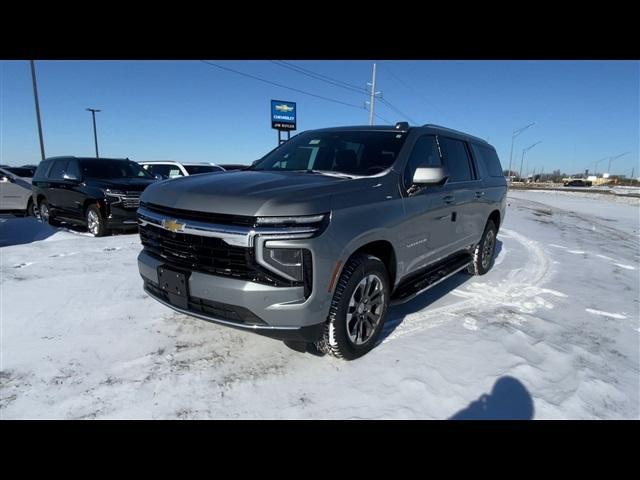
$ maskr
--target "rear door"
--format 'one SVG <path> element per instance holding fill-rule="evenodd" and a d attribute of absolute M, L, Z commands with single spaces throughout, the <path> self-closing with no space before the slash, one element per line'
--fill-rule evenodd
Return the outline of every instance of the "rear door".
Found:
<path fill-rule="evenodd" d="M 28 192 L 22 184 L 28 183 L 7 171 L 2 170 L 0 173 L 0 210 L 22 210 L 26 209 L 28 198 Z"/>
<path fill-rule="evenodd" d="M 477 234 L 480 212 L 477 206 L 476 198 L 482 195 L 482 183 L 471 160 L 468 146 L 466 142 L 460 139 L 444 136 L 437 136 L 442 155 L 444 164 L 449 174 L 449 179 L 446 185 L 447 191 L 452 203 L 455 222 L 448 242 L 453 252 L 467 248 L 478 241 Z"/>
<path fill-rule="evenodd" d="M 46 186 L 44 189 L 46 198 L 49 205 L 50 211 L 53 214 L 64 214 L 63 200 L 64 196 L 61 193 L 61 189 L 63 181 L 63 177 L 68 160 L 69 159 L 64 158 L 55 160 L 52 166 L 46 181 Z"/>

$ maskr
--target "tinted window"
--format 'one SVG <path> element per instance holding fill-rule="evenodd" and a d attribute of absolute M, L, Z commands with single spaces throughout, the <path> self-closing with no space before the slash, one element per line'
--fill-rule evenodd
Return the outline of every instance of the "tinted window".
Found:
<path fill-rule="evenodd" d="M 393 164 L 404 141 L 405 134 L 400 132 L 378 131 L 359 131 L 343 130 L 341 131 L 312 131 L 300 134 L 294 137 L 268 154 L 250 169 L 257 170 L 280 170 L 295 171 L 318 170 L 359 175 L 373 175 L 384 170 Z"/>
<path fill-rule="evenodd" d="M 442 163 L 436 142 L 435 137 L 431 135 L 419 137 L 414 146 L 409 159 L 405 168 L 404 177 L 404 184 L 407 189 L 411 187 L 414 173 L 418 167 L 425 167 L 429 166 L 434 167 L 441 166 Z"/>
<path fill-rule="evenodd" d="M 184 167 L 190 175 L 220 171 L 224 170 L 218 166 L 206 165 L 185 165 Z"/>
<path fill-rule="evenodd" d="M 444 160 L 444 163 L 447 168 L 449 175 L 449 182 L 468 181 L 473 179 L 470 167 L 470 160 L 464 142 L 457 140 L 444 137 L 438 139 Z"/>
<path fill-rule="evenodd" d="M 125 160 L 93 159 L 81 159 L 80 166 L 83 177 L 97 178 L 101 179 L 106 178 L 134 178 L 138 177 L 147 178 L 154 178 L 150 174 L 133 161 Z"/>
<path fill-rule="evenodd" d="M 48 170 L 50 169 L 52 162 L 51 160 L 45 160 L 40 163 L 36 169 L 36 171 L 34 175 L 34 179 L 37 180 L 41 180 L 45 178 L 46 178 Z"/>
<path fill-rule="evenodd" d="M 496 177 L 503 177 L 504 175 L 496 150 L 488 146 L 472 144 L 472 149 L 477 161 L 483 164 L 485 170 L 489 176 Z"/>
<path fill-rule="evenodd" d="M 81 178 L 81 173 L 78 165 L 78 161 L 72 159 L 71 161 L 70 159 L 65 172 L 66 173 L 71 176 L 77 178 Z"/>
<path fill-rule="evenodd" d="M 64 159 L 65 160 L 57 160 L 55 161 L 51 170 L 49 174 L 49 178 L 54 179 L 62 179 L 68 160 Z"/>

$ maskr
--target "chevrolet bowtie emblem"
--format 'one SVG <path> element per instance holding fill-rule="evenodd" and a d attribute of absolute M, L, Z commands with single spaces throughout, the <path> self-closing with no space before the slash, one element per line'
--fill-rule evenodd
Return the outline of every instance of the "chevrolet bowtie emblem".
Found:
<path fill-rule="evenodd" d="M 275 105 L 275 110 L 282 112 L 290 112 L 294 110 L 294 108 L 285 104 Z"/>
<path fill-rule="evenodd" d="M 163 219 L 161 224 L 163 228 L 173 232 L 180 232 L 184 230 L 185 226 L 185 224 L 181 223 L 174 219 L 169 220 L 165 219 Z"/>

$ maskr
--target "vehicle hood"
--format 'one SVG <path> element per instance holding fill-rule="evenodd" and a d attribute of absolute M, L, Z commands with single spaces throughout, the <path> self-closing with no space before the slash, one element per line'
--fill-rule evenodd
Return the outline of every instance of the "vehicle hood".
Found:
<path fill-rule="evenodd" d="M 151 186 L 142 194 L 141 201 L 167 207 L 202 212 L 252 216 L 262 216 L 307 215 L 329 212 L 332 208 L 331 201 L 335 194 L 350 191 L 357 195 L 358 185 L 364 187 L 377 180 L 372 178 L 348 179 L 319 174 L 295 172 L 252 171 L 249 170 L 203 174 L 162 181 Z"/>
<path fill-rule="evenodd" d="M 110 189 L 128 191 L 143 191 L 148 186 L 158 181 L 154 179 L 138 178 L 124 178 L 122 179 L 87 179 L 85 183 L 90 186 L 105 189 L 109 188 Z"/>

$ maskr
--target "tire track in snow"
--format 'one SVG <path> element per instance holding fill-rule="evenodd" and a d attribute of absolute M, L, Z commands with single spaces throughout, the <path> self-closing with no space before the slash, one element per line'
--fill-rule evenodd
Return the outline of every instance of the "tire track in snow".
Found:
<path fill-rule="evenodd" d="M 407 315 L 395 329 L 382 343 L 394 340 L 408 334 L 442 325 L 469 313 L 483 313 L 501 310 L 500 316 L 510 317 L 519 313 L 532 313 L 541 308 L 552 309 L 553 305 L 542 298 L 542 294 L 564 298 L 568 297 L 560 292 L 542 287 L 550 278 L 550 263 L 539 243 L 512 230 L 503 228 L 500 235 L 504 238 L 511 239 L 523 246 L 527 254 L 527 260 L 524 267 L 513 269 L 499 282 L 477 281 L 471 284 L 465 289 L 454 289 L 449 293 L 465 300 L 437 308 L 430 308 Z"/>

